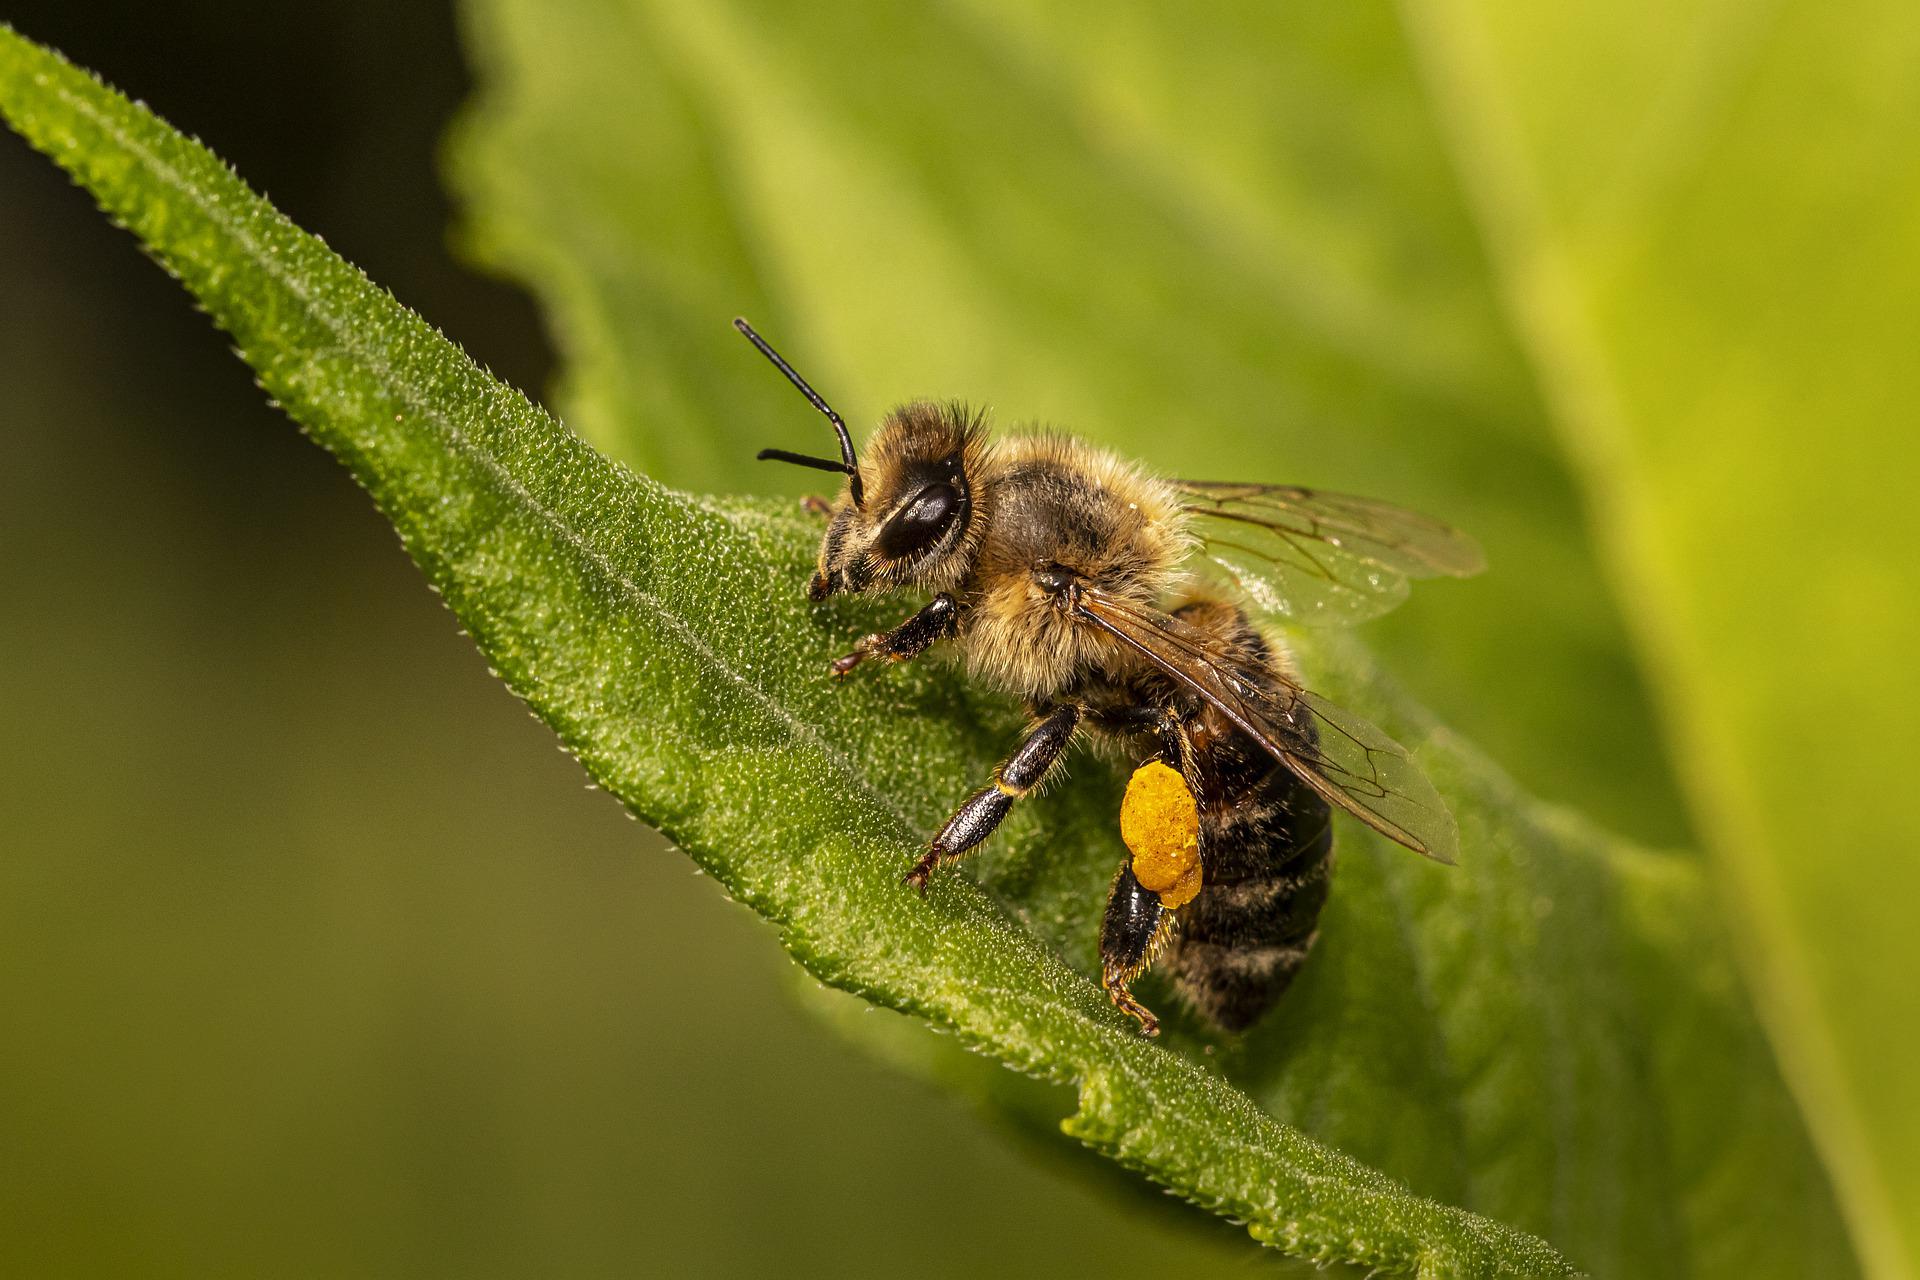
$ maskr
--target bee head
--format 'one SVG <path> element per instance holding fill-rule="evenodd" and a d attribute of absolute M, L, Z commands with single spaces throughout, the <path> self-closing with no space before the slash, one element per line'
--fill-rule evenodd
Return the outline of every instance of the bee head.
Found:
<path fill-rule="evenodd" d="M 818 570 L 808 585 L 808 596 L 817 600 L 834 593 L 916 587 L 935 591 L 954 588 L 968 574 L 976 542 L 973 467 L 979 460 L 979 418 L 959 406 L 915 402 L 891 412 L 867 445 L 867 458 L 834 504 L 822 545 Z"/>
<path fill-rule="evenodd" d="M 758 457 L 844 474 L 847 480 L 832 506 L 817 569 L 806 590 L 817 601 L 837 592 L 855 593 L 912 586 L 941 590 L 958 584 L 970 568 L 974 507 L 969 465 L 979 462 L 981 418 L 958 405 L 909 404 L 890 413 L 869 443 L 867 464 L 860 464 L 844 421 L 743 319 L 733 323 L 833 424 L 841 457 L 838 461 L 775 449 L 761 450 Z"/>

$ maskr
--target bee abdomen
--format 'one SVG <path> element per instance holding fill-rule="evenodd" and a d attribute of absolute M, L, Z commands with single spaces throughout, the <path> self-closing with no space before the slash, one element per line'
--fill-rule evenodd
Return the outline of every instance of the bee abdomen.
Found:
<path fill-rule="evenodd" d="M 1165 970 L 1184 999 L 1202 1015 L 1231 1032 L 1243 1029 L 1259 1018 L 1286 989 L 1314 942 L 1318 918 L 1329 891 L 1332 866 L 1331 829 L 1327 805 L 1283 767 L 1277 766 L 1248 794 L 1220 797 L 1202 808 L 1200 841 L 1207 880 L 1199 895 L 1180 914 L 1180 933 L 1165 962 Z"/>

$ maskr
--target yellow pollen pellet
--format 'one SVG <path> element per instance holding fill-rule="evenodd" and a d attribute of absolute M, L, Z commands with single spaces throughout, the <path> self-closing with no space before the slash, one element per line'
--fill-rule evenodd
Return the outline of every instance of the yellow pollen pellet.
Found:
<path fill-rule="evenodd" d="M 1155 760 L 1140 767 L 1131 778 L 1121 805 L 1121 834 L 1132 855 L 1131 868 L 1140 885 L 1158 894 L 1163 906 L 1173 910 L 1191 901 L 1201 888 L 1202 871 L 1198 848 L 1198 817 L 1195 799 L 1179 771 Z"/>

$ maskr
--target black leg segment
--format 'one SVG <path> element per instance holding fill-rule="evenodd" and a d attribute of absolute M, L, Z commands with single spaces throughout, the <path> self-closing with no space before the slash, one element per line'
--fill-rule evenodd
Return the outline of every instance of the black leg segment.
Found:
<path fill-rule="evenodd" d="M 997 778 L 1003 789 L 1010 789 L 1015 795 L 1022 794 L 1038 785 L 1064 752 L 1081 721 L 1082 713 L 1076 706 L 1061 706 L 1053 709 L 1039 719 L 1021 745 L 997 770 Z"/>
<path fill-rule="evenodd" d="M 1144 973 L 1168 938 L 1174 919 L 1157 894 L 1138 883 L 1129 863 L 1122 866 L 1111 889 L 1102 925 L 1100 944 L 1102 984 L 1115 1004 L 1140 1022 L 1142 1035 L 1156 1036 L 1160 1027 L 1155 1016 L 1129 993 L 1129 984 Z"/>
<path fill-rule="evenodd" d="M 965 801 L 943 827 L 933 842 L 929 856 L 937 859 L 951 859 L 964 855 L 993 833 L 1011 810 L 1015 795 L 995 785 L 980 789 Z"/>
<path fill-rule="evenodd" d="M 859 641 L 853 652 L 834 661 L 830 669 L 836 677 L 846 675 L 868 657 L 879 657 L 891 662 L 905 661 L 919 655 L 934 643 L 955 634 L 959 616 L 959 606 L 950 594 L 942 592 L 911 617 L 887 633 L 870 634 Z"/>
<path fill-rule="evenodd" d="M 1010 811 L 1015 800 L 1040 784 L 1070 743 L 1083 715 L 1077 706 L 1060 706 L 1047 711 L 1038 719 L 1016 751 L 996 770 L 993 784 L 976 792 L 958 809 L 932 841 L 928 851 L 905 878 L 905 882 L 923 891 L 934 868 L 964 855 L 990 836 Z"/>

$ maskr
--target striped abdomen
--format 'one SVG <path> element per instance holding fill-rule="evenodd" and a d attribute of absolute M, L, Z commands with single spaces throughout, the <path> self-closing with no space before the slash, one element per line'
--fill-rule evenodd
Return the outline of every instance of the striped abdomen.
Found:
<path fill-rule="evenodd" d="M 1179 993 L 1199 1013 L 1228 1030 L 1241 1030 L 1256 1021 L 1286 989 L 1315 939 L 1317 921 L 1328 892 L 1333 862 L 1329 806 L 1291 772 L 1211 707 L 1197 707 L 1182 720 L 1181 767 L 1198 805 L 1204 888 L 1179 914 L 1179 931 L 1161 966 Z M 1243 632 L 1236 640 L 1265 652 L 1267 646 L 1238 618 Z"/>

